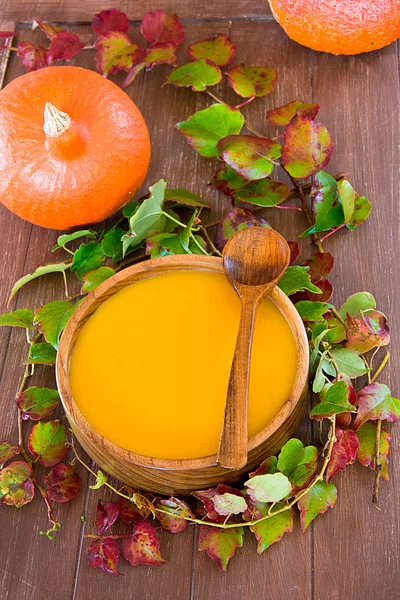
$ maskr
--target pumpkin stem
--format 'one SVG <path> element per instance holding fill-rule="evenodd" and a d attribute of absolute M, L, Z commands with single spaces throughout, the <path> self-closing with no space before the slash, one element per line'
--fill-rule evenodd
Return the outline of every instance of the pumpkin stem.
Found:
<path fill-rule="evenodd" d="M 52 103 L 46 102 L 44 112 L 44 122 L 43 129 L 46 135 L 50 137 L 58 137 L 63 133 L 70 127 L 71 123 L 71 118 L 67 113 L 63 112 L 56 108 Z"/>

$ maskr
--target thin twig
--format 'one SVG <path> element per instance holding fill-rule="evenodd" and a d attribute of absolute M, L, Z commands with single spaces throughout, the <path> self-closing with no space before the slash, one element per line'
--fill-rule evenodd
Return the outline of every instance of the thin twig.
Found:
<path fill-rule="evenodd" d="M 314 223 L 306 201 L 305 194 L 301 185 L 296 179 L 290 176 L 292 183 L 296 189 L 301 202 L 302 208 L 305 215 L 309 224 L 309 227 L 313 227 Z M 315 243 L 320 253 L 324 252 L 321 241 L 316 233 L 313 233 L 312 236 Z"/>
<path fill-rule="evenodd" d="M 388 362 L 390 358 L 390 353 L 387 351 L 379 366 L 378 365 L 377 369 L 371 379 L 372 384 L 377 378 L 385 367 Z"/>
<path fill-rule="evenodd" d="M 379 484 L 381 475 L 382 467 L 380 456 L 381 429 L 382 422 L 379 418 L 376 427 L 375 450 L 375 475 L 374 486 L 373 490 L 372 501 L 375 507 L 380 510 L 378 498 L 379 494 Z"/>
<path fill-rule="evenodd" d="M 221 257 L 223 255 L 222 254 L 215 246 L 210 236 L 209 235 L 207 230 L 206 227 L 202 226 L 200 228 L 206 238 L 207 241 L 210 246 L 211 250 L 216 254 Z"/>

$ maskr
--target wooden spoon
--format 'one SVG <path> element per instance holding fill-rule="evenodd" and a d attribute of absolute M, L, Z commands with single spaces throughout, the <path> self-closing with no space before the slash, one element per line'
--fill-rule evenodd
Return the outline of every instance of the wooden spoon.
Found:
<path fill-rule="evenodd" d="M 230 375 L 223 424 L 217 457 L 218 465 L 231 469 L 240 469 L 246 465 L 248 450 L 248 395 L 252 338 L 256 312 L 261 299 L 265 298 L 273 289 L 288 267 L 290 259 L 290 249 L 285 239 L 276 230 L 260 227 L 252 227 L 239 232 L 228 241 L 223 252 L 223 267 L 227 278 L 238 294 L 242 303 L 240 323 Z"/>

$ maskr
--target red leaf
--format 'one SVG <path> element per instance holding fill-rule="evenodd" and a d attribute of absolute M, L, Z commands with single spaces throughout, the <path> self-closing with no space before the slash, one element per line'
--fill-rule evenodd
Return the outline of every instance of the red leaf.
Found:
<path fill-rule="evenodd" d="M 201 500 L 207 513 L 207 517 L 211 520 L 221 523 L 226 519 L 226 516 L 220 515 L 215 509 L 213 499 L 218 496 L 228 493 L 239 496 L 243 496 L 240 491 L 224 484 L 220 484 L 215 488 L 210 488 L 210 489 L 192 492 L 192 495 Z"/>
<path fill-rule="evenodd" d="M 124 539 L 122 543 L 122 551 L 123 555 L 128 562 L 134 566 L 139 565 L 161 565 L 168 562 L 161 557 L 159 547 L 159 542 L 157 537 L 155 528 L 149 523 L 143 522 L 135 525 L 133 529 L 133 533 L 131 537 Z"/>
<path fill-rule="evenodd" d="M 294 116 L 298 115 L 309 118 L 314 119 L 319 111 L 319 104 L 315 103 L 304 103 L 298 100 L 295 100 L 283 106 L 267 111 L 267 120 L 272 124 L 286 126 Z"/>
<path fill-rule="evenodd" d="M 103 75 L 115 74 L 120 71 L 129 71 L 136 62 L 141 59 L 144 51 L 142 48 L 132 42 L 130 38 L 124 33 L 116 31 L 110 31 L 97 39 L 94 45 L 97 50 L 96 59 L 97 70 Z"/>
<path fill-rule="evenodd" d="M 277 456 L 272 456 L 266 458 L 255 471 L 249 473 L 250 478 L 260 475 L 273 474 L 277 472 Z"/>
<path fill-rule="evenodd" d="M 139 509 L 134 503 L 122 497 L 119 502 L 120 502 L 119 516 L 124 523 L 128 524 L 141 522 L 146 519 L 150 512 L 148 509 L 144 508 Z"/>
<path fill-rule="evenodd" d="M 61 503 L 70 501 L 76 497 L 79 491 L 81 481 L 79 476 L 76 472 L 75 474 L 73 465 L 67 465 L 63 463 L 60 463 L 55 466 L 45 478 L 44 480 L 47 487 L 47 492 L 50 500 Z"/>
<path fill-rule="evenodd" d="M 299 244 L 295 241 L 289 241 L 286 243 L 288 243 L 290 250 L 290 266 L 294 264 L 300 255 L 300 249 Z"/>
<path fill-rule="evenodd" d="M 341 413 L 336 415 L 336 424 L 338 427 L 345 428 L 350 426 L 352 418 L 352 413 Z M 348 386 L 348 399 L 349 403 L 355 406 L 357 402 L 357 393 L 354 388 L 352 384 L 350 379 L 344 378 Z"/>
<path fill-rule="evenodd" d="M 320 123 L 316 123 L 311 119 L 300 116 L 295 116 L 287 126 L 284 135 L 284 143 L 282 150 L 281 161 L 286 170 L 292 177 L 301 179 L 306 178 L 314 174 L 328 164 L 331 158 L 333 150 L 333 144 L 329 133 L 325 126 Z"/>
<path fill-rule="evenodd" d="M 176 46 L 183 42 L 185 36 L 183 28 L 176 14 L 169 14 L 162 10 L 157 10 L 152 12 L 148 12 L 144 17 L 141 23 L 141 32 L 145 39 L 151 42 L 173 42 Z"/>
<path fill-rule="evenodd" d="M 320 294 L 315 293 L 305 290 L 302 292 L 298 292 L 291 296 L 291 300 L 295 304 L 300 301 L 307 301 L 328 302 L 332 296 L 333 292 L 333 287 L 330 281 L 325 279 L 319 281 L 316 285 L 323 292 Z"/>
<path fill-rule="evenodd" d="M 30 42 L 21 42 L 18 46 L 17 54 L 21 59 L 24 65 L 28 72 L 30 72 L 47 66 L 47 52 L 45 48 L 41 46 L 37 46 Z"/>
<path fill-rule="evenodd" d="M 243 188 L 247 181 L 245 180 L 232 169 L 228 165 L 224 164 L 214 175 L 212 179 L 210 180 L 209 185 L 213 185 L 220 191 L 228 196 L 232 195 L 237 191 Z"/>
<path fill-rule="evenodd" d="M 98 568 L 107 573 L 114 575 L 118 575 L 117 566 L 119 559 L 119 549 L 117 541 L 112 538 L 108 537 L 106 538 L 93 540 L 89 545 L 86 552 L 87 559 L 93 568 Z"/>
<path fill-rule="evenodd" d="M 20 451 L 20 447 L 15 445 L 11 445 L 9 442 L 5 441 L 1 442 L 0 443 L 0 468 L 10 459 L 14 456 Z"/>
<path fill-rule="evenodd" d="M 46 23 L 35 20 L 34 23 L 35 24 L 41 29 L 50 40 L 54 37 L 57 33 L 65 31 L 65 29 L 61 27 L 53 25 L 49 23 Z"/>
<path fill-rule="evenodd" d="M 116 7 L 108 10 L 104 10 L 99 13 L 95 14 L 92 20 L 92 29 L 99 35 L 104 35 L 110 31 L 117 31 L 125 33 L 129 30 L 129 21 L 127 15 Z"/>
<path fill-rule="evenodd" d="M 188 48 L 188 56 L 194 60 L 205 59 L 219 66 L 224 66 L 228 64 L 233 60 L 236 51 L 236 47 L 225 34 L 219 34 L 213 38 L 190 44 Z"/>
<path fill-rule="evenodd" d="M 204 525 L 200 526 L 198 547 L 199 551 L 205 551 L 208 555 L 217 565 L 220 571 L 225 572 L 228 564 L 230 560 L 233 556 L 237 548 L 243 546 L 243 528 L 241 527 L 230 529 L 221 529 Z"/>
<path fill-rule="evenodd" d="M 303 532 L 305 532 L 309 525 L 316 516 L 320 514 L 324 514 L 328 509 L 333 507 L 337 499 L 337 489 L 333 483 L 327 483 L 324 481 L 318 481 L 311 489 L 310 491 L 299 499 L 297 505 L 300 511 L 300 519 Z"/>
<path fill-rule="evenodd" d="M 145 51 L 140 63 L 137 64 L 132 67 L 122 85 L 124 88 L 132 83 L 140 71 L 144 69 L 151 70 L 155 65 L 162 64 L 173 64 L 176 59 L 176 46 L 171 42 L 162 42 L 153 44 L 148 48 Z"/>
<path fill-rule="evenodd" d="M 397 421 L 400 416 L 400 400 L 392 397 L 389 388 L 385 385 L 380 383 L 374 382 L 365 387 L 358 392 L 358 409 L 354 425 L 354 429 L 356 430 L 369 420 L 376 420 L 380 419 L 392 422 Z"/>
<path fill-rule="evenodd" d="M 309 266 L 309 273 L 312 283 L 316 284 L 322 279 L 326 277 L 331 271 L 333 267 L 334 263 L 334 257 L 328 252 L 317 252 L 312 255 L 311 259 L 309 259 L 301 264 L 304 266 Z"/>
<path fill-rule="evenodd" d="M 348 464 L 352 464 L 355 460 L 359 446 L 359 442 L 356 433 L 350 429 L 342 429 L 336 426 L 335 430 L 336 440 L 333 445 L 331 458 L 330 459 L 326 473 L 326 482 L 328 483 L 336 473 L 344 469 Z"/>
<path fill-rule="evenodd" d="M 267 221 L 256 216 L 251 210 L 239 207 L 235 207 L 228 213 L 222 222 L 218 225 L 215 242 L 218 249 L 222 250 L 226 243 L 236 232 L 249 227 L 256 226 L 271 227 Z"/>
<path fill-rule="evenodd" d="M 375 460 L 376 450 L 376 423 L 367 422 L 357 430 L 356 434 L 359 441 L 359 448 L 357 454 L 357 461 L 363 465 L 376 470 Z M 380 436 L 380 453 L 381 477 L 386 480 L 389 480 L 388 465 L 390 450 L 391 434 L 382 428 Z"/>
<path fill-rule="evenodd" d="M 16 36 L 16 32 L 8 31 L 0 31 L 0 39 L 9 38 L 15 37 Z"/>
<path fill-rule="evenodd" d="M 10 505 L 20 507 L 30 502 L 34 496 L 34 484 L 30 478 L 32 474 L 32 470 L 29 464 L 24 461 L 15 461 L 0 470 L 0 504 Z"/>
<path fill-rule="evenodd" d="M 384 346 L 390 343 L 390 332 L 385 315 L 379 311 L 373 310 L 359 317 L 353 317 L 347 313 L 347 336 L 348 340 L 345 346 L 363 354 L 374 348 Z"/>
<path fill-rule="evenodd" d="M 187 528 L 188 522 L 183 517 L 194 517 L 190 508 L 186 502 L 177 498 L 172 497 L 168 499 L 158 499 L 155 504 L 156 510 L 156 517 L 163 528 L 171 533 L 177 533 L 182 531 Z M 161 509 L 164 511 L 168 511 L 170 514 L 161 513 L 157 508 Z"/>
<path fill-rule="evenodd" d="M 104 506 L 99 499 L 96 510 L 95 527 L 99 534 L 99 535 L 103 535 L 107 529 L 113 525 L 118 517 L 120 509 L 120 501 L 112 502 L 104 502 Z"/>
<path fill-rule="evenodd" d="M 47 52 L 47 64 L 50 65 L 59 60 L 66 60 L 68 61 L 86 45 L 81 42 L 79 38 L 76 34 L 64 31 L 55 34 L 51 39 L 50 45 Z"/>

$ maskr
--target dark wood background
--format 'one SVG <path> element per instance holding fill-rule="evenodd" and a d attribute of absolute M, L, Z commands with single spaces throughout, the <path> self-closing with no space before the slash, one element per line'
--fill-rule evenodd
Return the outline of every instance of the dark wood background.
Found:
<path fill-rule="evenodd" d="M 373 473 L 357 464 L 334 478 L 340 492 L 335 509 L 315 521 L 304 536 L 297 520 L 294 532 L 258 557 L 254 538 L 246 531 L 245 546 L 233 557 L 226 576 L 220 575 L 209 558 L 196 550 L 197 530 L 192 526 L 177 537 L 164 532 L 160 547 L 169 564 L 162 567 L 130 567 L 121 560 L 122 577 L 112 577 L 91 568 L 84 557 L 87 544 L 83 533 L 91 532 L 97 498 L 107 498 L 107 492 L 86 492 L 88 478 L 82 471 L 83 490 L 70 505 L 55 507 L 63 526 L 52 543 L 38 534 L 47 525 L 44 505 L 39 498 L 19 510 L 0 506 L 0 598 L 6 600 L 127 600 L 230 600 L 266 598 L 273 600 L 371 600 L 399 597 L 400 514 L 398 507 L 400 484 L 400 427 L 393 426 L 391 482 L 381 484 L 381 512 L 371 504 Z M 244 108 L 247 117 L 257 129 L 269 133 L 265 120 L 265 110 L 296 98 L 321 102 L 321 118 L 333 135 L 336 149 L 328 170 L 346 172 L 357 190 L 371 198 L 374 210 L 368 222 L 353 234 L 339 232 L 324 245 L 337 258 L 332 279 L 335 286 L 335 303 L 339 304 L 350 294 L 367 288 L 376 296 L 379 307 L 390 316 L 393 336 L 391 365 L 381 378 L 399 395 L 398 369 L 400 349 L 399 240 L 399 66 L 397 43 L 376 52 L 354 57 L 337 57 L 313 52 L 290 41 L 273 19 L 265 1 L 245 0 L 150 0 L 146 3 L 120 0 L 119 7 L 127 12 L 133 27 L 133 36 L 138 35 L 138 22 L 146 11 L 161 8 L 178 12 L 190 42 L 221 32 L 228 33 L 237 47 L 237 61 L 274 67 L 279 69 L 279 85 L 271 95 Z M 146 185 L 164 176 L 170 187 L 186 187 L 207 197 L 214 205 L 210 219 L 223 214 L 230 202 L 205 185 L 217 165 L 197 156 L 172 126 L 210 103 L 208 96 L 168 86 L 160 89 L 168 69 L 163 67 L 142 75 L 127 91 L 140 107 L 149 126 L 152 143 L 152 159 Z M 0 29 L 16 28 L 19 40 L 46 41 L 41 33 L 30 31 L 33 18 L 68 24 L 86 42 L 93 40 L 89 22 L 95 12 L 109 7 L 109 0 L 0 0 Z M 1 207 L 1 312 L 6 311 L 6 299 L 14 280 L 55 258 L 50 252 L 58 233 L 31 226 Z M 26 347 L 23 331 L 0 328 L 0 367 L 2 371 L 0 394 L 0 439 L 18 439 L 13 397 L 19 384 Z M 35 307 L 60 297 L 61 281 L 56 274 L 24 288 L 10 307 Z M 306 228 L 301 216 L 292 211 L 266 210 L 264 216 L 290 240 Z M 0 59 L 4 85 L 25 71 L 14 53 L 1 52 Z M 38 368 L 35 378 L 36 385 L 54 385 L 50 369 Z M 93 52 L 80 54 L 75 63 L 94 68 Z M 312 433 L 306 418 L 299 433 L 305 440 Z M 234 102 L 234 94 L 222 86 L 216 91 Z M 310 240 L 302 241 L 303 256 L 311 254 Z"/>

